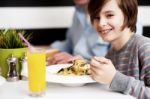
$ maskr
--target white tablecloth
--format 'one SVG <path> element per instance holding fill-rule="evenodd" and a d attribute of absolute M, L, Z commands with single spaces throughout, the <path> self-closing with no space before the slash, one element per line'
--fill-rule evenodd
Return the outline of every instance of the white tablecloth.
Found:
<path fill-rule="evenodd" d="M 15 82 L 7 82 L 0 86 L 0 99 L 135 99 L 132 96 L 120 94 L 121 93 L 114 92 L 110 90 L 109 89 L 107 86 L 102 85 L 95 83 L 91 84 L 87 84 L 83 86 L 79 87 L 68 87 L 58 84 L 51 83 L 47 83 L 47 87 L 45 96 L 36 98 L 34 97 L 29 96 L 28 86 L 28 82 L 26 81 L 19 81 Z"/>

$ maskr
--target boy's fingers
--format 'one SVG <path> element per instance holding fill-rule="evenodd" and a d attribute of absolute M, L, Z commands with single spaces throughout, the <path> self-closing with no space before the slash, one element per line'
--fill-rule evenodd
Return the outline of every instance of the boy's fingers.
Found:
<path fill-rule="evenodd" d="M 100 62 L 104 64 L 106 64 L 110 62 L 110 60 L 106 58 L 102 57 L 94 57 L 95 60 Z"/>

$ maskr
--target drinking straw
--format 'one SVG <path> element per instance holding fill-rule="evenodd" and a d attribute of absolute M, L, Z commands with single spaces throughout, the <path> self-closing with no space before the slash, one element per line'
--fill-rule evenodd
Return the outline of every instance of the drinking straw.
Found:
<path fill-rule="evenodd" d="M 18 33 L 19 37 L 26 43 L 29 49 L 33 48 L 32 47 L 31 44 L 27 41 L 21 33 Z"/>

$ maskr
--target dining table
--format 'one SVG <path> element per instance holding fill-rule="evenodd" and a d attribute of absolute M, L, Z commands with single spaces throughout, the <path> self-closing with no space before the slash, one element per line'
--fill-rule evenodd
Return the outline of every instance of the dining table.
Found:
<path fill-rule="evenodd" d="M 28 80 L 18 80 L 20 81 L 10 82 L 7 81 L 0 86 L 0 99 L 135 99 L 135 98 L 129 95 L 127 95 L 117 92 L 114 91 L 109 89 L 109 86 L 101 84 L 95 82 L 95 83 L 86 84 L 82 86 L 70 87 L 62 85 L 59 83 L 46 82 L 46 88 L 45 95 L 40 97 L 34 97 L 29 95 Z"/>

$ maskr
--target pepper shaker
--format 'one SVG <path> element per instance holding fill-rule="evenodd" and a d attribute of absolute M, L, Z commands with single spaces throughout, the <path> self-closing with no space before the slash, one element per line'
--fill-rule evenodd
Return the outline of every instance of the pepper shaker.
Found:
<path fill-rule="evenodd" d="M 11 81 L 9 82 L 13 81 L 11 82 L 19 80 L 18 74 L 16 68 L 17 63 L 18 65 L 18 58 L 16 57 L 12 54 L 7 58 L 7 61 L 9 68 L 7 76 L 7 81 Z"/>

